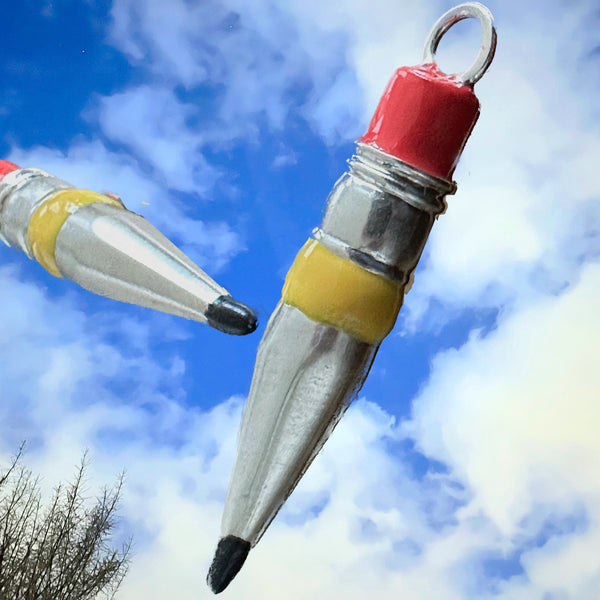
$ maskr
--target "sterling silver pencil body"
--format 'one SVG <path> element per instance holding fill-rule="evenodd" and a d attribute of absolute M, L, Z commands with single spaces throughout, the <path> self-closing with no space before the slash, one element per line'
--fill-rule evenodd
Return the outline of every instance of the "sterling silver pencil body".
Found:
<path fill-rule="evenodd" d="M 363 383 L 377 349 L 375 345 L 363 342 L 336 328 L 312 320 L 295 307 L 279 302 L 268 323 L 258 351 L 254 376 L 240 434 L 236 465 L 229 489 L 222 521 L 222 531 L 255 544 L 298 482 Z M 293 346 L 293 357 L 290 352 L 290 342 Z"/>
<path fill-rule="evenodd" d="M 239 335 L 249 333 L 256 328 L 256 317 L 249 308 L 231 298 L 226 289 L 220 286 L 144 218 L 124 208 L 122 202 L 104 194 L 76 189 L 69 184 L 39 169 L 20 169 L 14 165 L 14 169 L 0 177 L 0 239 L 8 245 L 22 250 L 55 276 L 68 278 L 96 294 L 205 323 L 227 333 Z"/>
<path fill-rule="evenodd" d="M 366 379 L 380 344 L 392 327 L 436 216 L 445 210 L 444 195 L 455 192 L 453 183 L 426 174 L 370 146 L 359 144 L 356 155 L 351 159 L 349 171 L 341 177 L 331 192 L 322 224 L 299 253 L 287 276 L 280 300 L 269 321 L 258 349 L 254 373 L 241 428 L 237 454 L 223 513 L 220 542 L 208 576 L 209 583 L 215 592 L 222 591 L 241 567 L 251 547 L 256 544 L 325 442 Z"/>

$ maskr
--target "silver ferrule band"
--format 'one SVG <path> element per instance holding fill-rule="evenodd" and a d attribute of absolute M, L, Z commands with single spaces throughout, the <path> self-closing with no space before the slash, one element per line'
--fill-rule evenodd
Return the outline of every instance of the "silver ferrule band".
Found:
<path fill-rule="evenodd" d="M 441 214 L 446 210 L 445 196 L 454 194 L 456 190 L 456 183 L 430 175 L 368 144 L 358 143 L 356 153 L 349 161 L 350 171 L 365 181 L 384 190 L 416 208 L 436 215 Z"/>
<path fill-rule="evenodd" d="M 315 228 L 312 233 L 314 239 L 318 241 L 330 251 L 334 254 L 342 258 L 353 261 L 367 270 L 379 275 L 383 275 L 389 279 L 402 283 L 404 278 L 402 272 L 394 265 L 390 265 L 380 261 L 370 254 L 352 247 L 343 241 L 325 232 L 320 228 Z"/>
<path fill-rule="evenodd" d="M 351 260 L 368 270 L 382 275 L 402 284 L 408 283 L 420 257 L 434 221 L 446 208 L 445 195 L 454 193 L 456 187 L 454 183 L 427 174 L 373 147 L 363 144 L 358 144 L 357 154 L 349 160 L 350 169 L 338 180 L 329 196 L 322 225 L 313 232 L 314 237 L 335 254 Z"/>
<path fill-rule="evenodd" d="M 32 259 L 27 240 L 27 232 L 30 220 L 37 209 L 48 197 L 61 190 L 72 188 L 72 185 L 40 169 L 28 168 L 13 171 L 7 174 L 0 183 L 0 237 L 7 245 L 20 248 Z"/>

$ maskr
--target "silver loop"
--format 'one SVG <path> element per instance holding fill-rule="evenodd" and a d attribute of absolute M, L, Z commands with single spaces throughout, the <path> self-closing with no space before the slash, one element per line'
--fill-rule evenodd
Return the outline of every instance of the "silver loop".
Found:
<path fill-rule="evenodd" d="M 493 24 L 493 17 L 488 8 L 477 2 L 467 2 L 451 9 L 439 18 L 432 28 L 427 37 L 423 50 L 423 63 L 435 63 L 435 53 L 442 37 L 452 26 L 462 20 L 469 18 L 476 18 L 480 21 L 482 29 L 482 42 L 475 60 L 469 68 L 457 76 L 457 80 L 467 85 L 472 86 L 481 78 L 491 63 L 496 49 L 496 31 Z"/>

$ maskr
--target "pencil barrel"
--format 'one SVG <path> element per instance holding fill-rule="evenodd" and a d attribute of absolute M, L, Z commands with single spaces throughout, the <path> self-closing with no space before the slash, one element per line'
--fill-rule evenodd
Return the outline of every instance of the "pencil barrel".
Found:
<path fill-rule="evenodd" d="M 222 531 L 256 544 L 333 430 L 342 415 L 362 385 L 374 358 L 378 346 L 359 341 L 344 331 L 314 321 L 295 308 L 280 301 L 269 321 L 258 350 L 254 374 L 240 434 L 238 451 L 223 515 Z"/>

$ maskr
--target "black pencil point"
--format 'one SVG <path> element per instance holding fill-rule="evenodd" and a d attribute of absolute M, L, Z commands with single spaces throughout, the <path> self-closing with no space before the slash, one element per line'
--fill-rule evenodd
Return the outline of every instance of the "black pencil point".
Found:
<path fill-rule="evenodd" d="M 255 314 L 250 308 L 228 296 L 222 295 L 209 305 L 206 313 L 206 317 L 210 326 L 226 333 L 234 335 L 245 335 L 253 332 L 257 326 L 257 319 Z"/>
<path fill-rule="evenodd" d="M 247 541 L 232 535 L 229 535 L 220 539 L 211 565 L 207 577 L 207 583 L 215 594 L 222 592 L 235 577 L 243 565 L 251 548 L 251 544 Z"/>

